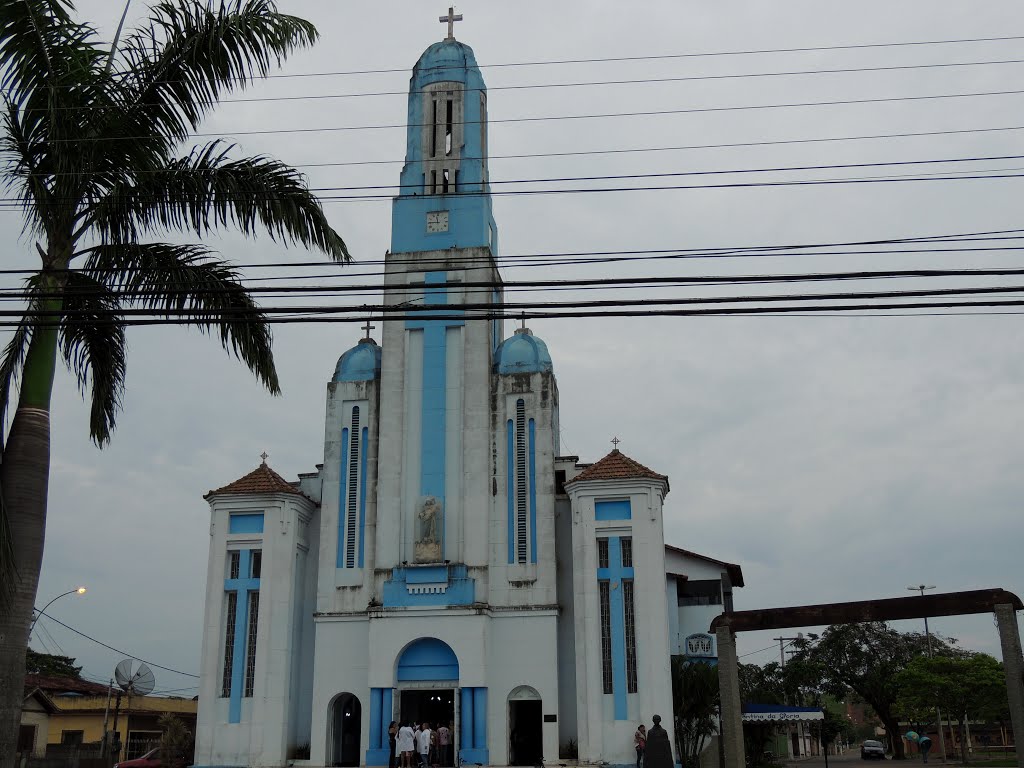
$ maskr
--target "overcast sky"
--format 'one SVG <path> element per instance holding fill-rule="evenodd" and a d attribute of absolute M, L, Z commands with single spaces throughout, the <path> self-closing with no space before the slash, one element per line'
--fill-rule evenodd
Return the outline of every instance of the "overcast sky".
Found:
<path fill-rule="evenodd" d="M 562 452 L 592 462 L 605 454 L 616 434 L 625 453 L 671 477 L 664 522 L 667 542 L 742 565 L 747 586 L 736 593 L 736 609 L 900 596 L 910 584 L 925 583 L 946 591 L 1000 586 L 1021 593 L 1024 426 L 1020 408 L 1022 319 L 1008 316 L 609 318 L 530 321 L 551 351 L 561 395 Z M 338 356 L 361 336 L 352 324 L 276 326 L 275 351 L 284 394 L 273 398 L 211 339 L 182 329 L 132 328 L 127 397 L 112 446 L 100 452 L 88 440 L 88 411 L 68 374 L 59 375 L 53 405 L 53 456 L 46 554 L 37 605 L 81 583 L 90 587 L 86 597 L 66 597 L 50 609 L 55 617 L 117 648 L 187 673 L 198 671 L 210 516 L 202 494 L 253 470 L 265 449 L 275 469 L 289 479 L 322 461 L 324 393 Z M 500 89 L 509 86 L 1020 59 L 1020 40 L 1013 41 L 487 68 L 493 181 L 1024 155 L 1024 132 L 1009 130 L 884 139 L 507 159 L 504 155 L 633 149 L 1024 126 L 1024 95 L 1013 95 L 569 120 L 500 122 L 520 118 L 1006 91 L 1019 88 L 1024 64 L 1011 64 L 537 89 Z M 860 241 L 1020 228 L 1021 179 L 1004 179 L 499 197 L 494 204 L 504 255 Z M 456 36 L 473 47 L 482 65 L 1024 35 L 1020 2 L 760 2 L 466 1 Z M 390 96 L 225 104 L 205 129 L 236 137 L 244 153 L 267 152 L 293 164 L 395 162 L 305 167 L 314 188 L 397 183 L 405 141 L 403 128 L 245 135 L 241 131 L 403 124 L 407 98 Z M 407 0 L 282 0 L 281 9 L 313 20 L 323 37 L 316 47 L 293 57 L 284 73 L 397 69 L 399 73 L 272 79 L 244 96 L 306 96 L 406 90 L 409 70 L 425 47 L 445 34 L 437 18 L 447 4 Z M 925 254 L 756 257 L 503 269 L 504 278 L 748 274 L 926 267 L 1020 266 L 1015 250 Z M 328 202 L 327 212 L 358 260 L 380 260 L 391 240 L 388 201 Z M 42 619 L 32 645 L 77 656 L 90 677 L 106 678 L 121 657 Z M 229 234 L 211 243 L 237 264 L 310 261 L 315 255 Z M 982 163 L 764 174 L 757 181 L 1021 167 L 1012 159 Z M 999 653 L 992 616 L 933 620 L 932 630 L 958 637 L 964 646 Z M 743 294 L 744 289 L 729 287 L 551 294 L 550 299 Z M 10 264 L 34 263 L 16 213 L 0 212 Z M 115 0 L 79 0 L 78 7 L 109 37 L 119 11 Z M 779 657 L 771 633 L 740 637 L 740 653 L 759 663 Z M 640 180 L 646 186 L 750 181 L 750 174 Z M 157 670 L 157 689 L 194 694 L 195 679 Z M 363 275 L 379 268 L 356 264 L 342 272 Z M 250 278 L 299 272 L 252 269 Z M 882 283 L 879 289 L 935 286 Z"/>

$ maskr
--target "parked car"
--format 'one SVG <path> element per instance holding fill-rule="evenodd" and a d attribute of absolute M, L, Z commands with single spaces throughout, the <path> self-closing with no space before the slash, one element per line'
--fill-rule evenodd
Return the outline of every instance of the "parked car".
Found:
<path fill-rule="evenodd" d="M 863 760 L 874 759 L 884 760 L 886 752 L 884 745 L 879 741 L 875 740 L 865 740 L 861 746 L 861 757 Z M 146 768 L 144 765 L 138 768 Z"/>
<path fill-rule="evenodd" d="M 158 747 L 147 752 L 138 758 L 119 762 L 114 765 L 114 768 L 160 768 L 161 764 L 160 755 L 160 748 Z"/>

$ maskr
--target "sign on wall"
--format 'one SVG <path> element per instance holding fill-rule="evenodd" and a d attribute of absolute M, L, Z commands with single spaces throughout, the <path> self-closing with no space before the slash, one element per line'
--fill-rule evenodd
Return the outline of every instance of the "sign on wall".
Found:
<path fill-rule="evenodd" d="M 713 636 L 706 633 L 696 633 L 690 635 L 685 638 L 685 656 L 693 658 L 716 658 L 717 656 L 715 649 Z"/>

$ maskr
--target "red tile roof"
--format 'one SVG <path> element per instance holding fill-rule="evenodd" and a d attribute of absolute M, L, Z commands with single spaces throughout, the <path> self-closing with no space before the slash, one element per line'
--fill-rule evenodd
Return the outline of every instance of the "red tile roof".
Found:
<path fill-rule="evenodd" d="M 645 478 L 661 480 L 668 483 L 668 477 L 654 471 L 622 453 L 618 449 L 614 449 L 602 459 L 586 468 L 578 475 L 569 482 L 574 482 L 590 480 L 611 480 Z"/>
<path fill-rule="evenodd" d="M 47 694 L 58 695 L 66 692 L 79 694 L 98 695 L 105 695 L 108 689 L 107 685 L 74 678 L 36 674 L 26 674 L 24 681 L 24 686 L 27 691 L 37 689 Z"/>
<path fill-rule="evenodd" d="M 287 493 L 303 495 L 298 489 L 269 467 L 266 463 L 262 463 L 254 471 L 231 483 L 206 494 L 206 498 L 216 494 L 252 494 Z"/>

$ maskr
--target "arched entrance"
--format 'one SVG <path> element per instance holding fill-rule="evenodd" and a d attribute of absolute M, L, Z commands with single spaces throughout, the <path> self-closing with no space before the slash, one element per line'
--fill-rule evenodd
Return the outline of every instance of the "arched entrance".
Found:
<path fill-rule="evenodd" d="M 543 732 L 542 701 L 538 692 L 530 686 L 519 686 L 510 693 L 508 699 L 508 734 L 509 756 L 508 765 L 513 766 L 540 766 L 543 755 Z"/>
<path fill-rule="evenodd" d="M 439 766 L 451 766 L 457 764 L 456 703 L 459 681 L 459 664 L 456 655 L 450 646 L 436 638 L 420 638 L 407 646 L 398 657 L 396 668 L 396 678 L 399 696 L 399 721 L 411 723 L 428 723 L 431 729 L 439 731 L 443 726 L 447 731 L 443 739 L 448 742 L 442 745 L 439 739 L 434 759 Z"/>
<path fill-rule="evenodd" d="M 341 693 L 335 697 L 329 709 L 328 750 L 328 765 L 349 768 L 357 768 L 360 764 L 361 720 L 361 706 L 358 698 L 350 693 Z"/>

